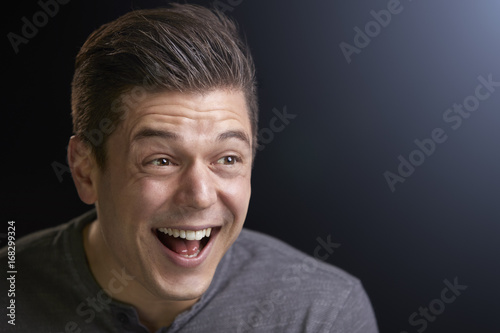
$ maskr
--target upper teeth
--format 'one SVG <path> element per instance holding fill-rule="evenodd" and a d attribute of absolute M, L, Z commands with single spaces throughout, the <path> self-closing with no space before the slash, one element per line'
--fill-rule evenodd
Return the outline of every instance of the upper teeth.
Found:
<path fill-rule="evenodd" d="M 176 238 L 179 237 L 188 240 L 200 240 L 204 237 L 209 237 L 211 233 L 212 228 L 208 228 L 194 231 L 195 230 L 184 230 L 169 228 L 158 228 L 159 231 L 174 237 Z"/>

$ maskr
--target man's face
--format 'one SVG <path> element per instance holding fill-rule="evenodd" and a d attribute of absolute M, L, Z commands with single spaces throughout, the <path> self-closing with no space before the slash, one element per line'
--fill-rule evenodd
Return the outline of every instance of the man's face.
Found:
<path fill-rule="evenodd" d="M 106 170 L 97 174 L 97 196 L 98 222 L 109 253 L 104 253 L 115 267 L 125 267 L 135 280 L 155 297 L 167 300 L 185 300 L 198 298 L 208 288 L 218 264 L 225 253 L 240 233 L 246 216 L 251 192 L 250 180 L 252 159 L 251 126 L 243 92 L 216 90 L 204 95 L 173 92 L 150 94 L 130 112 L 109 138 L 106 144 L 107 153 Z M 186 240 L 193 237 L 204 236 L 201 240 Z M 208 228 L 212 228 L 210 237 L 206 237 L 206 233 Z"/>

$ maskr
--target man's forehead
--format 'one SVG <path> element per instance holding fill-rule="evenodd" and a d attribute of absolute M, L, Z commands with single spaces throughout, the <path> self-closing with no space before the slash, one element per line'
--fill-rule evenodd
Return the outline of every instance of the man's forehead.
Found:
<path fill-rule="evenodd" d="M 143 138 L 156 137 L 174 140 L 182 139 L 186 131 L 211 133 L 211 137 L 217 135 L 219 139 L 235 138 L 250 142 L 251 128 L 248 110 L 243 92 L 227 90 L 216 90 L 205 94 L 195 93 L 168 92 L 149 94 L 129 112 L 121 125 L 125 135 L 132 141 Z"/>
<path fill-rule="evenodd" d="M 130 108 L 127 115 L 125 115 L 125 123 L 130 123 L 127 125 L 134 125 L 148 115 L 159 115 L 184 118 L 189 119 L 203 119 L 220 120 L 234 118 L 244 123 L 249 122 L 249 115 L 246 100 L 243 92 L 238 90 L 216 90 L 206 93 L 197 93 L 165 92 L 148 94 Z"/>
<path fill-rule="evenodd" d="M 188 111 L 205 112 L 223 110 L 244 114 L 248 111 L 244 93 L 240 90 L 214 90 L 202 93 L 194 92 L 181 92 L 173 91 L 150 93 L 144 97 L 137 103 L 135 108 L 138 113 L 145 113 L 165 107 L 172 111 L 176 110 L 190 112 Z"/>

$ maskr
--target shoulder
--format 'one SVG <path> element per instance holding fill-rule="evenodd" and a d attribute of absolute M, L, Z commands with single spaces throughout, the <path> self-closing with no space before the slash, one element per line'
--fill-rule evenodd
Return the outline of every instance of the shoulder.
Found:
<path fill-rule="evenodd" d="M 349 288 L 360 283 L 358 279 L 341 269 L 325 262 L 318 258 L 313 257 L 304 253 L 284 242 L 271 236 L 255 231 L 244 229 L 241 233 L 235 245 L 234 251 L 237 252 L 241 259 L 243 257 L 254 262 L 250 265 L 256 265 L 271 268 L 273 272 L 280 271 L 284 273 L 293 273 L 299 278 L 306 276 L 313 275 L 311 282 L 332 284 L 339 285 L 344 288 Z"/>
<path fill-rule="evenodd" d="M 47 250 L 58 244 L 58 240 L 63 232 L 68 226 L 64 224 L 58 226 L 34 232 L 30 234 L 15 240 L 15 251 L 16 261 L 19 262 L 26 259 L 33 261 L 40 257 L 49 255 Z M 4 260 L 7 255 L 7 247 L 3 247 L 0 251 L 0 260 Z"/>
<path fill-rule="evenodd" d="M 341 269 L 306 254 L 275 238 L 258 232 L 244 229 L 233 246 L 230 257 L 231 265 L 231 278 L 235 283 L 239 299 L 249 305 L 243 307 L 244 311 L 239 330 L 244 331 L 256 328 L 275 331 L 298 332 L 377 332 L 376 323 L 369 300 L 359 279 Z"/>
<path fill-rule="evenodd" d="M 19 275 L 28 279 L 36 275 L 38 281 L 45 279 L 49 281 L 55 276 L 74 275 L 71 269 L 78 261 L 84 260 L 80 258 L 83 254 L 82 237 L 82 229 L 86 224 L 95 219 L 95 209 L 88 212 L 63 224 L 57 226 L 34 232 L 21 238 L 15 240 L 15 266 L 19 271 Z M 8 260 L 9 248 L 5 247 L 0 250 L 0 262 L 5 262 Z"/>
<path fill-rule="evenodd" d="M 50 255 L 50 250 L 48 253 L 46 250 L 51 249 L 55 250 L 63 246 L 65 242 L 70 241 L 72 237 L 80 237 L 78 235 L 86 224 L 94 220 L 96 216 L 95 210 L 93 209 L 84 214 L 73 219 L 68 222 L 49 228 L 37 231 L 15 240 L 16 254 L 16 258 L 24 257 L 27 254 L 37 254 L 41 256 Z M 5 247 L 0 249 L 0 258 L 2 259 L 6 256 L 7 248 Z"/>
<path fill-rule="evenodd" d="M 15 240 L 15 249 L 16 261 L 21 261 L 25 260 L 34 261 L 41 257 L 51 258 L 54 252 L 61 254 L 68 236 L 75 234 L 78 232 L 86 218 L 92 216 L 92 211 L 63 224 L 58 225 L 53 227 L 37 231 Z M 5 259 L 7 252 L 7 248 L 5 247 L 0 250 L 0 260 Z"/>
<path fill-rule="evenodd" d="M 56 270 L 60 274 L 66 274 L 68 263 L 73 262 L 72 254 L 68 247 L 71 240 L 77 233 L 77 225 L 79 220 L 75 219 L 66 223 L 53 227 L 37 231 L 15 240 L 13 246 L 0 249 L 0 263 L 7 265 L 5 261 L 13 259 L 13 264 L 17 271 L 19 280 L 28 281 L 35 275 L 38 281 L 42 281 L 47 282 L 51 280 Z M 27 282 L 26 284 L 30 289 L 31 287 Z M 37 287 L 33 284 L 33 288 Z"/>
<path fill-rule="evenodd" d="M 81 239 L 81 229 L 93 214 L 85 214 L 66 223 L 57 226 L 32 233 L 15 241 L 15 248 L 13 260 L 10 259 L 8 248 L 1 248 L 0 253 L 0 265 L 7 266 L 7 261 L 11 262 L 15 271 L 14 282 L 11 287 L 14 301 L 16 305 L 15 314 L 18 319 L 15 326 L 21 331 L 31 331 L 35 330 L 33 325 L 37 325 L 37 331 L 61 331 L 67 321 L 72 321 L 78 314 L 75 309 L 82 303 L 83 295 L 92 295 L 86 283 L 85 276 L 78 268 L 82 266 L 85 261 Z M 7 294 L 0 297 L 0 301 L 7 302 Z M 5 290 L 5 280 L 0 285 Z M 0 323 L 0 332 L 4 327 Z"/>

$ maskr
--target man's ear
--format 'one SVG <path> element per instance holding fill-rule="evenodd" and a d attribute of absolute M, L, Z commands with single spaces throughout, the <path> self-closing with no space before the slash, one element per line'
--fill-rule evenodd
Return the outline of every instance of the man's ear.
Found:
<path fill-rule="evenodd" d="M 78 193 L 81 200 L 87 204 L 94 204 L 97 200 L 97 192 L 96 181 L 97 169 L 98 167 L 92 154 L 90 147 L 80 139 L 73 135 L 70 139 L 67 152 L 69 165 L 74 182 Z"/>

